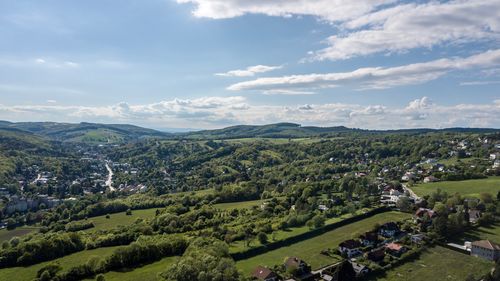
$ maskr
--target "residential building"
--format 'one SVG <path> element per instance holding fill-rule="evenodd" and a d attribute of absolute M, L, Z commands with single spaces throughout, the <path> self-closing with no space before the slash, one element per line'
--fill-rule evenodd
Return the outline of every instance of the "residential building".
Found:
<path fill-rule="evenodd" d="M 279 276 L 271 270 L 265 267 L 261 266 L 257 266 L 252 273 L 252 278 L 259 280 L 268 281 L 277 281 L 279 280 Z"/>
<path fill-rule="evenodd" d="M 395 222 L 390 222 L 383 224 L 379 229 L 379 234 L 386 238 L 392 238 L 396 236 L 400 231 L 399 227 L 398 226 Z"/>
<path fill-rule="evenodd" d="M 351 239 L 343 242 L 339 244 L 339 250 L 341 254 L 344 254 L 349 258 L 362 254 L 362 253 L 359 248 L 361 247 L 361 243 L 360 242 L 356 240 Z"/>
<path fill-rule="evenodd" d="M 405 252 L 406 252 L 407 248 L 402 245 L 401 244 L 392 242 L 392 243 L 387 244 L 385 247 L 387 253 L 394 256 L 399 257 Z"/>
<path fill-rule="evenodd" d="M 362 264 L 355 262 L 351 262 L 353 269 L 356 274 L 356 277 L 360 277 L 365 275 L 369 273 L 369 268 L 365 266 Z"/>
<path fill-rule="evenodd" d="M 311 267 L 304 261 L 299 258 L 295 257 L 291 257 L 286 260 L 284 265 L 286 270 L 288 271 L 292 270 L 294 271 L 296 276 L 306 275 L 306 274 L 310 273 L 311 269 Z"/>
<path fill-rule="evenodd" d="M 363 246 L 372 246 L 376 245 L 379 241 L 378 237 L 378 233 L 375 231 L 369 231 L 371 232 L 366 232 L 360 236 L 360 239 Z"/>
<path fill-rule="evenodd" d="M 469 218 L 469 222 L 472 223 L 476 223 L 481 216 L 481 212 L 478 210 L 473 209 L 468 211 Z"/>
<path fill-rule="evenodd" d="M 472 256 L 480 257 L 488 260 L 495 261 L 499 259 L 500 257 L 500 245 L 499 245 L 488 240 L 479 240 L 481 241 L 476 241 L 472 242 L 471 253 Z"/>

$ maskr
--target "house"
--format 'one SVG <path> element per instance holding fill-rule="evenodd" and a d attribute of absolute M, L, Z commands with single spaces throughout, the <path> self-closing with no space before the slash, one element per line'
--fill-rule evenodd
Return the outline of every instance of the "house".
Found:
<path fill-rule="evenodd" d="M 411 241 L 414 243 L 419 244 L 423 243 L 426 238 L 426 236 L 424 234 L 420 233 L 418 234 L 411 235 Z"/>
<path fill-rule="evenodd" d="M 306 275 L 311 272 L 311 267 L 304 261 L 299 258 L 295 257 L 290 257 L 285 261 L 284 265 L 286 271 L 290 271 L 294 272 L 294 275 L 297 276 Z"/>
<path fill-rule="evenodd" d="M 318 206 L 318 210 L 322 211 L 326 211 L 330 209 L 325 205 L 321 204 L 319 205 Z"/>
<path fill-rule="evenodd" d="M 426 218 L 430 220 L 431 220 L 437 216 L 437 213 L 434 211 L 430 209 L 424 208 L 419 208 L 415 213 L 414 217 L 414 221 L 417 223 L 423 222 Z"/>
<path fill-rule="evenodd" d="M 481 216 L 481 212 L 478 210 L 472 209 L 468 211 L 469 218 L 469 222 L 472 223 L 476 223 Z"/>
<path fill-rule="evenodd" d="M 363 246 L 373 246 L 377 244 L 379 240 L 378 239 L 378 233 L 375 231 L 369 231 L 371 232 L 366 232 L 360 236 L 360 239 Z"/>
<path fill-rule="evenodd" d="M 344 254 L 349 258 L 362 254 L 362 252 L 358 249 L 361 247 L 361 243 L 360 242 L 356 240 L 350 239 L 351 240 L 347 240 L 339 244 L 339 250 L 341 254 Z"/>
<path fill-rule="evenodd" d="M 374 250 L 366 254 L 366 258 L 374 262 L 379 262 L 383 260 L 385 256 L 385 252 L 384 248 L 381 248 Z"/>
<path fill-rule="evenodd" d="M 356 277 L 360 277 L 366 275 L 368 272 L 369 274 L 369 268 L 365 266 L 362 264 L 354 262 L 351 262 L 353 269 L 356 274 Z"/>
<path fill-rule="evenodd" d="M 379 234 L 382 236 L 386 238 L 392 238 L 396 236 L 400 231 L 399 227 L 398 226 L 395 222 L 390 222 L 383 224 L 379 229 Z"/>
<path fill-rule="evenodd" d="M 406 172 L 405 175 L 402 176 L 401 181 L 405 181 L 405 182 L 415 179 L 415 175 L 414 174 L 410 172 Z"/>
<path fill-rule="evenodd" d="M 431 175 L 432 176 L 429 176 L 425 177 L 423 181 L 425 182 L 423 183 L 427 183 L 436 182 L 440 180 L 435 177 Z"/>
<path fill-rule="evenodd" d="M 479 240 L 481 241 L 476 241 L 472 242 L 471 255 L 474 256 L 483 258 L 488 260 L 495 261 L 499 259 L 500 257 L 500 245 L 499 245 L 488 240 Z"/>
<path fill-rule="evenodd" d="M 407 250 L 403 245 L 396 243 L 393 242 L 388 244 L 385 247 L 387 253 L 394 256 L 399 257 Z"/>
<path fill-rule="evenodd" d="M 499 157 L 498 154 L 494 153 L 492 154 L 490 154 L 489 159 L 491 160 L 495 160 Z"/>
<path fill-rule="evenodd" d="M 495 160 L 493 166 L 491 166 L 495 169 L 500 167 L 500 160 Z"/>
<path fill-rule="evenodd" d="M 257 280 L 272 281 L 277 281 L 279 280 L 279 276 L 271 270 L 265 267 L 259 266 L 257 266 L 252 273 L 252 278 Z"/>

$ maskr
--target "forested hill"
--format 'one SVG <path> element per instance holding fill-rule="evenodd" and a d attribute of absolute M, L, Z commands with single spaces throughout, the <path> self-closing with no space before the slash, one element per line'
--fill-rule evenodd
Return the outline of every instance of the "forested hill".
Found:
<path fill-rule="evenodd" d="M 129 141 L 152 137 L 167 137 L 171 134 L 127 124 L 106 124 L 84 123 L 74 124 L 70 123 L 42 122 L 25 122 L 13 123 L 5 121 L 0 121 L 0 127 L 4 130 L 13 130 L 32 133 L 40 136 L 47 137 L 53 140 L 77 142 L 98 143 L 112 143 Z"/>
<path fill-rule="evenodd" d="M 356 129 L 350 129 L 343 126 L 333 127 L 324 127 L 302 126 L 300 124 L 288 123 L 278 123 L 276 124 L 272 124 L 257 126 L 259 125 L 243 125 L 233 126 L 221 129 L 211 130 L 207 130 L 192 132 L 177 134 L 177 136 L 189 138 L 210 139 L 239 138 L 261 137 L 264 138 L 295 138 L 315 136 L 323 134 L 338 133 L 344 132 L 361 131 Z"/>
<path fill-rule="evenodd" d="M 221 129 L 195 131 L 183 133 L 169 133 L 127 124 L 66 123 L 48 122 L 20 122 L 16 123 L 5 121 L 0 121 L 0 129 L 6 131 L 30 133 L 50 139 L 59 141 L 93 143 L 120 143 L 148 138 L 187 139 L 199 139 L 208 140 L 212 139 L 261 138 L 294 138 L 317 137 L 328 137 L 348 133 L 367 134 L 390 133 L 397 134 L 401 133 L 408 134 L 416 134 L 434 132 L 444 132 L 485 133 L 489 133 L 500 132 L 500 129 L 476 128 L 421 129 L 381 130 L 368 130 L 349 128 L 342 126 L 327 127 L 305 126 L 293 123 L 280 123 L 264 125 L 240 125 L 228 127 Z"/>
<path fill-rule="evenodd" d="M 326 136 L 330 136 L 341 133 L 355 133 L 366 134 L 389 133 L 400 134 L 398 133 L 412 134 L 416 134 L 433 132 L 476 133 L 489 133 L 500 132 L 500 129 L 480 128 L 460 128 L 430 129 L 426 128 L 418 129 L 382 130 L 369 130 L 350 128 L 343 126 L 327 127 L 305 126 L 293 123 L 276 123 L 278 124 L 260 125 L 241 125 L 229 127 L 221 129 L 211 130 L 207 130 L 176 134 L 174 136 L 178 138 L 199 139 L 223 139 L 246 138 L 258 137 L 265 138 L 296 138 Z"/>

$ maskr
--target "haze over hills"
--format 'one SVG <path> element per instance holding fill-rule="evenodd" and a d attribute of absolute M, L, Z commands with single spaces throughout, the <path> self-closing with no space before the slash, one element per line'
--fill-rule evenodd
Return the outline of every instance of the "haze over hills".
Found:
<path fill-rule="evenodd" d="M 281 123 L 262 125 L 238 125 L 219 129 L 182 132 L 175 132 L 171 133 L 127 124 L 108 124 L 86 123 L 28 122 L 17 122 L 0 121 L 0 129 L 3 131 L 18 132 L 24 134 L 31 134 L 53 140 L 60 141 L 94 143 L 112 143 L 132 141 L 148 138 L 191 139 L 220 139 L 251 138 L 255 137 L 262 138 L 297 138 L 323 136 L 330 136 L 335 134 L 348 133 L 415 133 L 438 132 L 498 132 L 500 129 L 486 128 L 460 128 L 430 129 L 426 128 L 418 129 L 380 130 L 368 130 L 352 128 L 348 128 L 344 126 L 323 127 L 311 126 L 304 126 L 294 123 Z"/>

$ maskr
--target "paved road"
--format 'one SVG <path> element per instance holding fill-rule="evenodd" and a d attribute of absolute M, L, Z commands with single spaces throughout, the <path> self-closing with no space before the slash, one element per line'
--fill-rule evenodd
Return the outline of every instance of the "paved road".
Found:
<path fill-rule="evenodd" d="M 108 172 L 108 176 L 106 182 L 105 181 L 106 186 L 111 190 L 109 191 L 115 191 L 116 189 L 112 186 L 113 182 L 112 179 L 114 174 L 112 170 L 107 161 L 105 165 Z"/>

